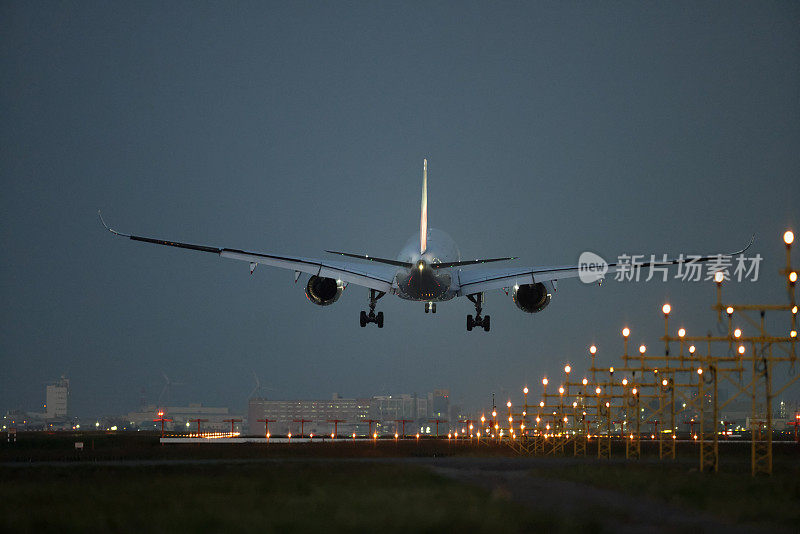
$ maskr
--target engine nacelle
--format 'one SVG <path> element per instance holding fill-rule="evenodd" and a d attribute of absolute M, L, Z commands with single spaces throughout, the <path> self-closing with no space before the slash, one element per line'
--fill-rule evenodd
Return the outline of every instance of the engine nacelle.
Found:
<path fill-rule="evenodd" d="M 514 288 L 512 297 L 517 307 L 521 310 L 527 313 L 536 313 L 542 311 L 550 302 L 554 288 L 553 284 L 550 281 L 538 283 L 521 285 Z"/>
<path fill-rule="evenodd" d="M 315 276 L 311 276 L 306 286 L 305 291 L 307 298 L 313 303 L 317 305 L 324 306 L 330 305 L 334 303 L 338 300 L 342 293 L 344 286 L 341 281 L 330 278 L 326 278 Z"/>

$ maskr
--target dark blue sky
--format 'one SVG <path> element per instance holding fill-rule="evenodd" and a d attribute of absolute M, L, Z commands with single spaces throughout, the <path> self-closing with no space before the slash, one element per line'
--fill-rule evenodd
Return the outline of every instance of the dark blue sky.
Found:
<path fill-rule="evenodd" d="M 493 332 L 465 333 L 466 299 L 440 304 L 436 316 L 423 314 L 423 305 L 385 297 L 378 306 L 386 315 L 386 328 L 358 328 L 358 312 L 366 307 L 367 290 L 351 286 L 336 305 L 322 309 L 309 304 L 291 272 L 261 267 L 250 278 L 247 265 L 207 255 L 114 239 L 96 222 L 97 207 L 120 230 L 190 242 L 316 257 L 326 248 L 393 257 L 418 226 L 422 158 L 429 158 L 429 225 L 450 232 L 466 257 L 520 255 L 519 265 L 573 264 L 585 249 L 613 258 L 622 253 L 722 252 L 740 249 L 755 231 L 759 237 L 752 251 L 764 255 L 762 282 L 734 287 L 735 300 L 783 301 L 781 232 L 800 228 L 800 8 L 796 2 L 544 3 L 184 3 L 3 2 L 0 6 L 0 174 L 2 181 L 2 306 L 0 325 L 0 408 L 33 408 L 43 401 L 44 383 L 63 373 L 71 377 L 73 409 L 79 414 L 118 413 L 136 407 L 142 386 L 153 401 L 162 387 L 161 371 L 185 384 L 172 392 L 176 401 L 221 404 L 242 410 L 256 371 L 275 397 L 363 396 L 450 388 L 454 399 L 476 407 L 495 392 L 535 383 L 570 360 L 578 371 L 586 362 L 586 345 L 597 342 L 607 363 L 621 348 L 619 329 L 629 323 L 635 340 L 656 346 L 663 327 L 659 305 L 669 298 L 677 320 L 699 334 L 715 327 L 710 284 L 606 282 L 601 288 L 564 280 L 548 310 L 534 316 L 522 314 L 501 291 L 486 296 Z"/>

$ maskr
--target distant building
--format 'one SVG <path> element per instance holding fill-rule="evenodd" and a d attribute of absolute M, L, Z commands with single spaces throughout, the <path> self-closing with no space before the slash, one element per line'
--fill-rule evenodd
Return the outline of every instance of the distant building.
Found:
<path fill-rule="evenodd" d="M 191 420 L 196 419 L 208 419 L 200 423 L 201 431 L 231 431 L 231 422 L 224 419 L 243 419 L 242 415 L 231 414 L 228 407 L 214 407 L 204 406 L 200 403 L 192 403 L 187 406 L 175 406 L 159 407 L 155 405 L 149 405 L 138 411 L 128 413 L 125 417 L 126 422 L 132 426 L 142 429 L 153 429 L 160 428 L 160 424 L 152 420 L 157 418 L 160 410 L 164 412 L 164 417 L 172 419 L 172 422 L 165 423 L 164 429 L 179 431 L 196 431 L 198 423 Z M 241 431 L 244 427 L 242 422 L 234 422 L 234 430 Z"/>
<path fill-rule="evenodd" d="M 46 387 L 46 399 L 45 412 L 47 420 L 65 420 L 68 416 L 69 380 L 62 375 L 57 382 Z"/>
<path fill-rule="evenodd" d="M 328 435 L 334 430 L 333 420 L 340 420 L 338 427 L 339 434 L 367 435 L 370 431 L 382 434 L 398 432 L 405 426 L 406 433 L 431 433 L 436 426 L 431 420 L 438 419 L 443 421 L 439 426 L 440 433 L 448 431 L 449 425 L 446 421 L 450 415 L 449 390 L 440 389 L 424 395 L 408 394 L 374 396 L 368 399 L 343 398 L 336 394 L 329 400 L 271 400 L 263 398 L 251 398 L 248 407 L 248 426 L 250 435 L 262 435 L 265 430 L 263 419 L 269 419 L 269 430 L 272 435 L 299 434 L 301 430 L 301 420 L 306 420 L 302 425 L 303 434 Z"/>
<path fill-rule="evenodd" d="M 253 398 L 248 401 L 248 428 L 251 435 L 264 434 L 265 424 L 258 419 L 270 419 L 269 428 L 271 434 L 282 435 L 289 433 L 299 435 L 301 431 L 301 419 L 306 420 L 302 425 L 302 430 L 305 435 L 312 433 L 319 435 L 330 434 L 334 428 L 333 420 L 343 420 L 338 425 L 339 434 L 348 434 L 354 432 L 364 434 L 367 430 L 370 408 L 370 399 L 343 398 L 336 394 L 329 400 L 270 400 L 262 398 Z"/>

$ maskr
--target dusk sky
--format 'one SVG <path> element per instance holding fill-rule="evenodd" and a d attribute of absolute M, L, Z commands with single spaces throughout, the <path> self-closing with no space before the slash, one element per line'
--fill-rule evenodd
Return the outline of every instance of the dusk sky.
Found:
<path fill-rule="evenodd" d="M 713 253 L 740 250 L 756 234 L 750 253 L 764 256 L 758 281 L 727 284 L 732 302 L 785 303 L 783 231 L 800 229 L 800 8 L 798 2 L 230 2 L 4 2 L 0 6 L 0 145 L 2 271 L 0 333 L 0 410 L 40 408 L 46 383 L 63 374 L 70 378 L 73 415 L 121 414 L 137 408 L 142 390 L 155 403 L 166 376 L 182 384 L 171 391 L 172 403 L 201 402 L 243 412 L 257 373 L 271 398 L 329 398 L 333 391 L 347 397 L 451 390 L 452 401 L 476 409 L 489 403 L 493 392 L 518 399 L 526 382 L 537 393 L 542 375 L 554 376 L 567 361 L 582 375 L 592 342 L 600 348 L 599 364 L 619 363 L 622 325 L 632 328 L 631 342 L 663 349 L 661 304 L 672 303 L 674 324 L 698 335 L 717 331 L 713 283 L 616 282 L 610 278 L 601 287 L 564 279 L 546 311 L 526 315 L 501 291 L 488 292 L 484 312 L 492 316 L 492 332 L 465 332 L 466 315 L 475 311 L 466 298 L 438 304 L 438 314 L 424 314 L 423 305 L 388 296 L 379 302 L 386 326 L 359 328 L 358 313 L 367 308 L 368 290 L 352 284 L 334 306 L 310 305 L 292 272 L 261 265 L 251 277 L 246 262 L 115 238 L 100 226 L 97 210 L 119 231 L 216 246 L 324 259 L 326 248 L 392 258 L 418 229 L 423 157 L 428 159 L 428 225 L 451 234 L 465 258 L 519 256 L 511 265 L 574 265 L 583 250 L 613 260 L 620 254 Z M 776 334 L 786 335 L 788 320 L 774 322 Z M 786 398 L 800 398 L 797 387 Z"/>

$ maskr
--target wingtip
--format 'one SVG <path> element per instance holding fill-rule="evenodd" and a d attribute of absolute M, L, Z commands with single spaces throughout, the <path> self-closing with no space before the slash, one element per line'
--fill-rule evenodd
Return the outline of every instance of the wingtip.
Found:
<path fill-rule="evenodd" d="M 108 225 L 105 221 L 102 216 L 101 210 L 99 208 L 98 211 L 98 217 L 103 227 L 111 233 L 115 235 L 127 237 L 131 237 L 129 235 L 125 234 L 123 234 L 115 230 L 108 226 Z"/>

